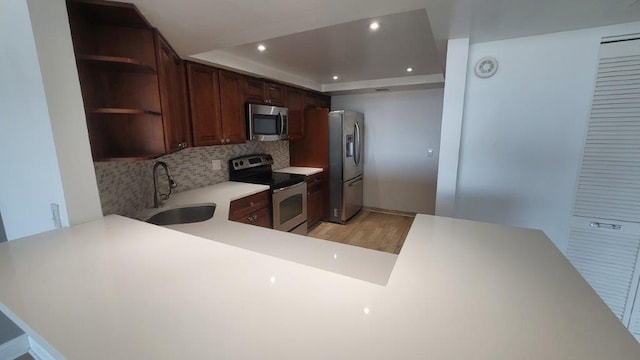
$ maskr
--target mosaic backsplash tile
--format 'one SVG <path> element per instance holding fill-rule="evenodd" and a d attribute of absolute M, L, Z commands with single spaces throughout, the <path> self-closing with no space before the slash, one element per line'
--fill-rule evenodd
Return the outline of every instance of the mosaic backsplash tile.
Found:
<path fill-rule="evenodd" d="M 152 170 L 156 161 L 164 161 L 168 166 L 175 181 L 178 185 L 172 192 L 176 193 L 228 181 L 228 160 L 235 157 L 255 153 L 270 153 L 274 159 L 273 169 L 280 169 L 289 166 L 290 162 L 288 141 L 276 141 L 274 142 L 249 142 L 245 144 L 188 148 L 181 151 L 152 160 L 137 162 L 98 162 L 94 163 L 102 207 L 104 215 L 117 214 L 134 218 L 143 208 L 153 207 L 153 183 Z M 221 160 L 222 169 L 216 171 L 212 170 L 212 160 Z M 166 178 L 159 177 L 159 185 L 166 185 Z"/>

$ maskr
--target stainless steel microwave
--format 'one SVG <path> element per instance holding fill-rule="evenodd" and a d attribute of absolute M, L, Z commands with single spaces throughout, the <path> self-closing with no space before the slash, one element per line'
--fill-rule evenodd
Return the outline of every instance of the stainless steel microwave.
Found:
<path fill-rule="evenodd" d="M 247 103 L 246 107 L 247 123 L 247 134 L 248 140 L 257 141 L 267 141 L 286 140 L 288 137 L 288 108 Z"/>

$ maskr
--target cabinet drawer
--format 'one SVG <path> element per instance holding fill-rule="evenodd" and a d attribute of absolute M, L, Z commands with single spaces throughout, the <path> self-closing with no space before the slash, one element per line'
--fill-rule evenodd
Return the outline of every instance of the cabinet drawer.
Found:
<path fill-rule="evenodd" d="M 271 228 L 271 215 L 269 210 L 270 209 L 266 207 L 242 216 L 235 217 L 230 219 L 233 221 L 267 228 Z"/>
<path fill-rule="evenodd" d="M 232 201 L 230 205 L 229 216 L 230 219 L 234 219 L 242 217 L 258 210 L 262 208 L 266 208 L 268 212 L 269 204 L 269 191 L 263 191 L 263 192 L 236 200 Z"/>

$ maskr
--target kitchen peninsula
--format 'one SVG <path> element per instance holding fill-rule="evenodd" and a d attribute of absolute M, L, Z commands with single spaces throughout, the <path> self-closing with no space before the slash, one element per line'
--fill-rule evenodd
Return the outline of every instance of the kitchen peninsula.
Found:
<path fill-rule="evenodd" d="M 170 359 L 193 358 L 251 359 L 639 359 L 640 346 L 542 232 L 448 218 L 418 215 L 384 285 L 324 269 L 301 258 L 294 260 L 226 244 L 235 241 L 275 243 L 282 238 L 301 240 L 298 249 L 287 242 L 289 253 L 305 252 L 305 237 L 226 221 L 229 200 L 263 190 L 255 185 L 225 183 L 226 200 L 219 197 L 214 223 L 222 228 L 204 238 L 118 216 L 109 216 L 97 221 L 0 244 L 0 308 L 54 355 L 62 359 Z M 350 254 L 352 263 L 375 255 L 373 251 L 359 248 Z M 323 261 L 342 261 L 339 253 Z"/>

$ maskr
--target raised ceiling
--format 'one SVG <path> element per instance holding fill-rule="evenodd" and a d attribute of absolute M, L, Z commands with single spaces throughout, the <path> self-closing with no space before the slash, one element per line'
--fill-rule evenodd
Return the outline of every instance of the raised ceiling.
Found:
<path fill-rule="evenodd" d="M 637 0 L 343 0 L 131 0 L 163 34 L 183 57 L 214 64 L 315 89 L 333 91 L 391 86 L 414 86 L 441 82 L 446 50 L 446 41 L 453 38 L 470 37 L 472 42 L 482 42 L 635 21 L 640 20 L 640 6 Z M 373 19 L 382 19 L 393 27 L 383 25 L 377 33 L 358 32 L 359 27 Z M 265 54 L 254 51 L 257 42 L 270 44 Z M 408 65 L 416 68 L 415 73 L 401 73 Z M 339 82 L 326 78 L 334 73 L 339 73 Z"/>

